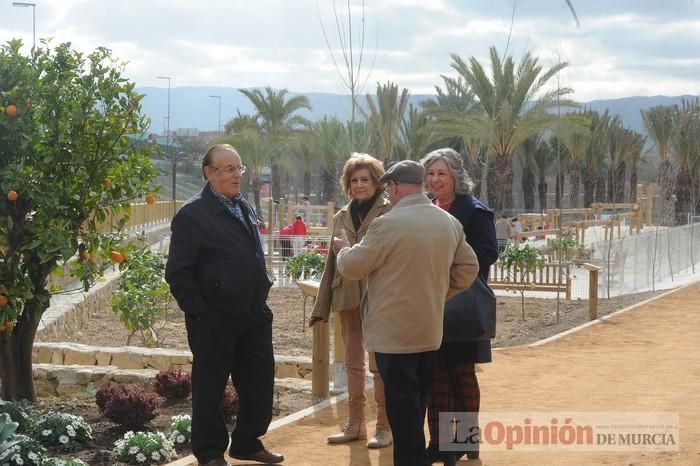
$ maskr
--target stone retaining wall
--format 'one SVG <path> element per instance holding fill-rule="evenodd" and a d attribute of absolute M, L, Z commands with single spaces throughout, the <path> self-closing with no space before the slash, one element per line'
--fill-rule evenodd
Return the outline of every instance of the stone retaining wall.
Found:
<path fill-rule="evenodd" d="M 154 348 L 132 347 L 101 347 L 72 343 L 48 343 L 36 342 L 33 347 L 32 359 L 34 364 L 70 365 L 110 367 L 125 370 L 135 370 L 148 369 L 156 371 L 171 368 L 177 368 L 190 371 L 192 362 L 192 354 L 188 351 Z M 310 379 L 312 368 L 311 358 L 302 357 L 282 356 L 275 356 L 276 363 L 275 378 L 291 378 Z"/>
<path fill-rule="evenodd" d="M 108 383 L 129 383 L 149 387 L 153 378 L 157 375 L 158 370 L 121 370 L 113 366 L 84 366 L 78 365 L 60 366 L 49 364 L 35 364 L 33 366 L 33 373 L 36 392 L 38 397 L 74 396 L 97 390 Z"/>

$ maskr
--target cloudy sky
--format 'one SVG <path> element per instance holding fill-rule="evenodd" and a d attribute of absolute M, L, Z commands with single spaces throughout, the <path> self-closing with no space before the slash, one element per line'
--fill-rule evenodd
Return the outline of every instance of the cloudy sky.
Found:
<path fill-rule="evenodd" d="M 37 38 L 53 37 L 54 43 L 69 41 L 85 52 L 102 45 L 112 49 L 117 57 L 128 62 L 126 74 L 140 86 L 167 86 L 155 76 L 172 76 L 172 86 L 224 86 L 231 87 L 270 86 L 298 92 L 343 92 L 343 87 L 327 47 L 320 24 L 324 24 L 337 60 L 342 60 L 331 0 L 35 0 Z M 579 28 L 564 0 L 517 0 L 508 52 L 517 59 L 530 50 L 547 69 L 561 60 L 571 64 L 560 77 L 561 85 L 571 87 L 579 101 L 637 95 L 700 95 L 700 0 L 572 0 L 580 21 Z M 371 91 L 377 81 L 391 80 L 415 93 L 432 93 L 442 74 L 453 75 L 450 54 L 454 52 L 466 60 L 472 56 L 487 64 L 489 46 L 495 46 L 502 55 L 506 49 L 513 10 L 512 0 L 365 0 L 365 61 L 361 73 Z M 0 0 L 0 42 L 19 36 L 30 44 L 32 39 L 32 9 L 12 7 L 12 0 Z M 354 39 L 358 37 L 361 0 L 351 0 L 357 29 Z M 337 3 L 339 14 L 345 14 L 346 0 Z"/>

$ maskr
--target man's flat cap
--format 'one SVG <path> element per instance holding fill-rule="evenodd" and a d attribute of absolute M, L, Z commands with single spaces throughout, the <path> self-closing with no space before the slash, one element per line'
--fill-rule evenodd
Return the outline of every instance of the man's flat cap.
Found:
<path fill-rule="evenodd" d="M 398 183 L 419 184 L 423 184 L 425 173 L 425 168 L 418 162 L 410 160 L 404 160 L 396 163 L 389 168 L 381 178 L 380 181 L 383 182 L 394 181 Z"/>

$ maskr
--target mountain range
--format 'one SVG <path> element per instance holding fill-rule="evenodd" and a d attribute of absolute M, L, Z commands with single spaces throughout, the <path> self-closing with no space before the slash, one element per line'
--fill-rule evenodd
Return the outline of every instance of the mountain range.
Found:
<path fill-rule="evenodd" d="M 237 88 L 227 87 L 178 87 L 170 89 L 170 130 L 190 128 L 202 131 L 216 131 L 219 124 L 219 100 L 221 104 L 220 123 L 222 127 L 239 112 L 243 114 L 253 114 L 254 109 L 251 103 Z M 601 112 L 608 109 L 612 115 L 619 115 L 627 128 L 646 134 L 641 117 L 640 110 L 660 105 L 680 104 L 682 100 L 697 97 L 685 95 L 681 96 L 636 96 L 586 102 L 581 103 L 587 108 Z M 334 116 L 343 121 L 349 120 L 351 112 L 350 97 L 346 95 L 329 93 L 300 93 L 289 92 L 287 96 L 306 95 L 312 106 L 312 111 L 303 110 L 297 113 L 315 122 L 325 115 Z M 151 132 L 161 133 L 167 127 L 168 103 L 168 88 L 142 87 L 135 90 L 145 95 L 142 101 L 142 107 L 145 114 L 151 118 Z M 410 95 L 409 103 L 415 106 L 428 99 L 434 99 L 434 95 Z M 363 95 L 359 100 L 364 103 Z"/>

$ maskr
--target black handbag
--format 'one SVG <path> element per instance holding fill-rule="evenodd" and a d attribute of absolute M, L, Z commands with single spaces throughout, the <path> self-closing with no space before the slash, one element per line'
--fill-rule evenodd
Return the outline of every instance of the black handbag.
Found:
<path fill-rule="evenodd" d="M 478 274 L 471 287 L 463 291 L 446 302 L 444 310 L 443 342 L 462 342 L 486 340 L 495 338 L 496 328 L 496 298 L 493 292 Z"/>

